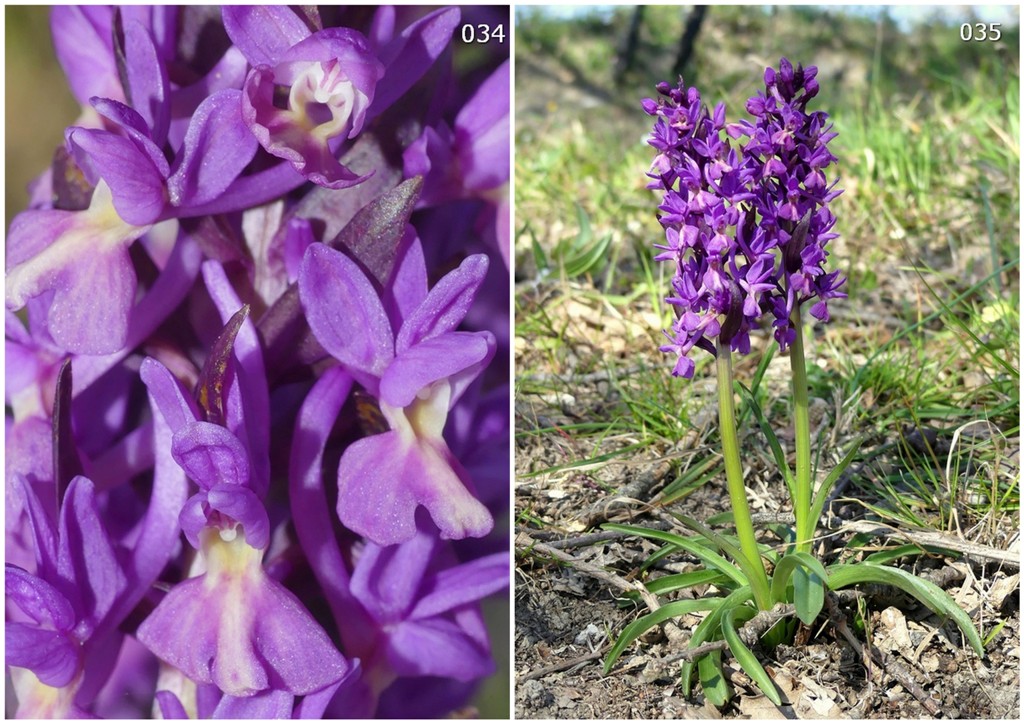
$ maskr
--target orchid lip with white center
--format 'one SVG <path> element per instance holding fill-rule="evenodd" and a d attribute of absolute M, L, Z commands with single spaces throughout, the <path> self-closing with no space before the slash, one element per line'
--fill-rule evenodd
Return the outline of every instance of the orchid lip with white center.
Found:
<path fill-rule="evenodd" d="M 356 101 L 356 87 L 345 75 L 338 60 L 333 60 L 325 63 L 310 63 L 292 85 L 289 94 L 289 108 L 298 124 L 325 140 L 332 138 L 345 132 L 349 124 Z M 316 112 L 324 108 L 330 112 L 330 120 L 319 121 Z"/>

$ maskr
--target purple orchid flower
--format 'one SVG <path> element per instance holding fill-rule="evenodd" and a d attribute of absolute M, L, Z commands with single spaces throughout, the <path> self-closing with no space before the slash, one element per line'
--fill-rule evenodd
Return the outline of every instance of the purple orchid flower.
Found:
<path fill-rule="evenodd" d="M 267 24 L 252 17 L 253 13 L 271 12 L 270 8 L 225 9 L 226 27 L 254 66 L 246 80 L 243 97 L 243 115 L 250 130 L 268 152 L 291 163 L 296 171 L 318 185 L 336 189 L 358 184 L 366 179 L 338 163 L 330 146 L 332 138 L 354 138 L 361 130 L 377 84 L 385 69 L 371 53 L 367 40 L 358 32 L 344 28 L 329 28 L 304 37 L 305 25 L 289 10 L 282 8 L 275 13 L 276 19 L 293 18 L 278 24 L 269 38 L 243 34 L 231 20 L 245 13 L 246 27 L 269 28 Z M 283 109 L 274 105 L 280 88 L 288 88 L 287 106 Z M 281 41 L 299 38 L 282 52 L 276 47 Z"/>
<path fill-rule="evenodd" d="M 479 198 L 488 203 L 480 215 L 494 231 L 498 248 L 507 268 L 510 260 L 509 207 L 507 202 L 508 194 L 500 191 L 510 178 L 509 153 L 509 106 L 510 64 L 505 62 L 495 70 L 459 111 L 451 128 L 443 121 L 426 128 L 421 136 L 405 150 L 403 157 L 406 177 L 420 175 L 426 177 L 425 192 L 421 200 L 422 205 L 435 205 L 459 199 Z"/>
<path fill-rule="evenodd" d="M 463 564 L 455 564 L 451 552 L 426 526 L 421 526 L 413 537 L 400 545 L 383 547 L 370 542 L 359 554 L 351 579 L 352 594 L 370 614 L 380 634 L 375 649 L 365 653 L 364 666 L 371 670 L 382 659 L 394 677 L 434 676 L 472 682 L 494 670 L 485 629 L 476 602 L 507 587 L 508 554 L 503 552 L 485 556 Z"/>
<path fill-rule="evenodd" d="M 19 716 L 46 718 L 80 715 L 111 669 L 109 646 L 119 642 L 118 625 L 139 601 L 171 556 L 177 528 L 166 509 L 183 501 L 183 477 L 161 474 L 150 505 L 135 528 L 124 537 L 134 545 L 128 554 L 110 534 L 102 520 L 94 484 L 85 477 L 76 477 L 69 483 L 56 522 L 29 485 L 23 488 L 28 504 L 36 554 L 35 574 L 9 564 L 6 569 L 6 594 L 25 617 L 20 621 L 8 621 L 5 627 L 7 665 L 27 670 L 14 678 L 19 704 Z"/>
<path fill-rule="evenodd" d="M 115 352 L 125 345 L 138 282 L 129 255 L 129 247 L 157 223 L 178 213 L 177 208 L 203 204 L 222 194 L 254 155 L 257 143 L 241 122 L 239 91 L 227 89 L 208 97 L 196 109 L 173 168 L 161 153 L 162 137 L 153 138 L 148 122 L 132 108 L 113 100 L 94 99 L 93 104 L 120 132 L 72 127 L 67 134 L 68 144 L 89 182 L 96 186 L 87 210 L 31 210 L 16 216 L 8 238 L 6 301 L 8 309 L 22 308 L 29 299 L 50 291 L 54 292 L 47 324 L 56 342 L 69 351 L 93 355 Z"/>
<path fill-rule="evenodd" d="M 181 509 L 180 522 L 188 540 L 201 553 L 202 568 L 193 576 L 174 587 L 138 629 L 137 636 L 144 645 L 197 683 L 214 684 L 226 694 L 242 698 L 273 689 L 296 695 L 310 694 L 344 678 L 350 667 L 297 597 L 266 573 L 261 562 L 270 543 L 269 517 L 257 491 L 266 488 L 253 474 L 261 454 L 249 451 L 236 434 L 226 427 L 205 420 L 190 396 L 164 366 L 149 358 L 140 372 L 171 432 L 171 454 L 180 467 L 201 488 Z M 266 427 L 265 395 L 266 383 L 252 322 L 246 319 L 237 332 L 234 375 L 237 383 L 224 391 L 228 407 L 234 402 L 248 413 L 225 415 L 225 421 L 245 436 Z M 225 313 L 234 299 L 220 268 L 211 265 L 206 273 L 209 287 Z M 191 632 L 189 636 L 180 636 L 181 629 Z"/>
<path fill-rule="evenodd" d="M 358 440 L 346 449 L 339 466 L 338 516 L 346 526 L 381 545 L 399 544 L 415 535 L 415 508 L 424 504 L 446 539 L 484 536 L 494 524 L 490 513 L 472 494 L 458 460 L 452 455 L 442 434 L 449 410 L 494 354 L 494 336 L 489 332 L 454 332 L 466 313 L 487 270 L 487 258 L 482 255 L 469 256 L 459 268 L 449 273 L 427 294 L 421 254 L 406 254 L 407 264 L 395 273 L 402 281 L 396 288 L 395 306 L 402 320 L 396 335 L 383 303 L 359 266 L 343 254 L 320 244 L 308 247 L 299 276 L 299 292 L 312 330 L 322 345 L 372 394 L 379 395 L 380 409 L 392 430 Z"/>

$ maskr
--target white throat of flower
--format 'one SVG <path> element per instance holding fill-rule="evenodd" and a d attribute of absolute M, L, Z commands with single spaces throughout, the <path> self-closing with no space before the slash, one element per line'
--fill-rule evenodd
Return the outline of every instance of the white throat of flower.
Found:
<path fill-rule="evenodd" d="M 289 109 L 293 114 L 295 122 L 308 132 L 326 140 L 345 132 L 355 108 L 358 91 L 342 70 L 340 62 L 335 59 L 326 62 L 310 63 L 291 86 L 289 97 Z M 330 120 L 322 119 L 324 109 L 330 112 Z"/>
<path fill-rule="evenodd" d="M 447 420 L 449 404 L 451 397 L 451 385 L 445 378 L 421 389 L 411 404 L 403 408 L 393 407 L 381 400 L 381 411 L 393 430 L 398 432 L 403 439 L 435 440 L 443 438 L 443 429 Z"/>

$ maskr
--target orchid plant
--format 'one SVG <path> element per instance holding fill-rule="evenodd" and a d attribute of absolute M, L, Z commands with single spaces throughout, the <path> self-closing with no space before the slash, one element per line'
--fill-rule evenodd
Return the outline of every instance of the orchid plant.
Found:
<path fill-rule="evenodd" d="M 686 536 L 635 526 L 609 524 L 604 527 L 666 543 L 659 555 L 683 550 L 699 558 L 705 569 L 661 578 L 648 586 L 657 595 L 712 583 L 722 594 L 669 602 L 625 628 L 605 660 L 606 671 L 634 639 L 651 627 L 678 615 L 700 611 L 708 612 L 690 636 L 690 649 L 722 638 L 741 667 L 772 702 L 781 705 L 779 690 L 737 630 L 741 624 L 779 604 L 792 604 L 798 620 L 810 626 L 823 608 L 826 591 L 867 583 L 887 584 L 901 589 L 957 624 L 980 657 L 984 654 L 981 640 L 969 616 L 938 586 L 902 570 L 884 565 L 885 557 L 825 566 L 812 553 L 812 545 L 828 494 L 857 451 L 857 441 L 816 489 L 812 477 L 807 375 L 803 339 L 803 307 L 810 302 L 810 314 L 821 322 L 829 322 L 828 302 L 846 296 L 839 271 L 826 271 L 828 242 L 836 237 L 830 202 L 841 193 L 829 174 L 837 160 L 827 145 L 836 135 L 825 112 L 807 108 L 819 91 L 815 67 L 795 66 L 783 57 L 778 68 L 764 70 L 765 89 L 747 100 L 746 109 L 754 119 L 727 124 L 724 103 L 709 111 L 696 88 L 658 84 L 659 99 L 644 100 L 643 111 L 656 119 L 649 142 L 657 151 L 650 174 L 652 188 L 663 194 L 658 216 L 666 234 L 656 259 L 673 265 L 672 289 L 666 300 L 676 314 L 663 351 L 675 356 L 673 375 L 689 378 L 695 373 L 694 349 L 704 349 L 716 359 L 720 435 L 731 510 L 717 522 L 732 522 L 736 535 L 719 532 L 682 514 L 675 516 L 695 534 Z M 734 403 L 737 389 L 757 417 L 792 501 L 795 525 L 782 533 L 786 544 L 781 553 L 757 540 L 744 485 Z M 795 429 L 795 471 L 749 389 L 733 380 L 731 356 L 750 353 L 750 331 L 769 319 L 780 351 L 789 349 Z M 682 686 L 689 695 L 695 665 L 706 699 L 721 707 L 731 697 L 722 668 L 722 648 L 713 648 L 683 665 Z M 761 641 L 771 647 L 792 638 L 793 626 L 781 619 L 765 632 Z M 759 380 L 772 354 L 769 349 L 758 371 Z"/>
<path fill-rule="evenodd" d="M 415 718 L 443 716 L 467 707 L 478 684 L 496 669 L 480 604 L 509 586 L 508 537 L 494 526 L 508 504 L 509 380 L 508 296 L 509 62 L 503 31 L 470 48 L 460 27 L 507 27 L 507 8 L 59 6 L 50 13 L 55 50 L 82 111 L 8 230 L 6 262 L 6 660 L 18 718 Z"/>

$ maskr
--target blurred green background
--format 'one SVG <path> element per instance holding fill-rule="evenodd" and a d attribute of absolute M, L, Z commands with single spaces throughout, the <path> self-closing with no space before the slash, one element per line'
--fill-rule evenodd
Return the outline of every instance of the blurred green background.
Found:
<path fill-rule="evenodd" d="M 24 209 L 28 201 L 27 185 L 50 164 L 54 151 L 63 141 L 64 129 L 74 122 L 79 113 L 79 106 L 68 89 L 62 70 L 56 60 L 50 36 L 47 7 L 7 6 L 5 10 L 5 81 L 6 85 L 5 144 L 5 229 L 16 213 Z"/>

